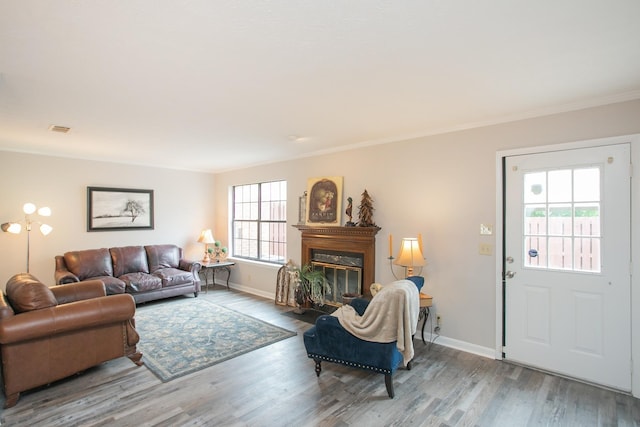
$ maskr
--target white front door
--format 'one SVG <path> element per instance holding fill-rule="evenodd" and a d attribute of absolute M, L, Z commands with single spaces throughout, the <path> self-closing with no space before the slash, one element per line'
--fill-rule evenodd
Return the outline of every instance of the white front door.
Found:
<path fill-rule="evenodd" d="M 505 163 L 505 280 L 505 346 L 503 350 L 505 359 L 621 390 L 631 390 L 630 261 L 630 144 L 607 146 L 507 157 Z"/>

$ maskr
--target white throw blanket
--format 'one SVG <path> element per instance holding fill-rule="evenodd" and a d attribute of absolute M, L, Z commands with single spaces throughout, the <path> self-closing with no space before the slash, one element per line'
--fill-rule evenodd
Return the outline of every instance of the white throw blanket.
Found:
<path fill-rule="evenodd" d="M 417 288 L 414 283 L 408 280 L 400 280 L 384 286 L 371 300 L 363 316 L 359 315 L 351 305 L 343 305 L 331 315 L 338 318 L 341 325 L 354 336 L 366 341 L 385 343 L 397 341 L 397 348 L 403 356 L 403 362 L 405 366 L 414 357 L 413 336 L 416 332 L 419 313 L 419 296 Z"/>

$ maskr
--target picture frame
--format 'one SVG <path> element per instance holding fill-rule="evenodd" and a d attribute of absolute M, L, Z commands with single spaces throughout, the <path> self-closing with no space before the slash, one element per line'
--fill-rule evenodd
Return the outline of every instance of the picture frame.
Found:
<path fill-rule="evenodd" d="M 343 187 L 343 177 L 334 176 L 332 177 L 325 177 L 309 178 L 307 183 L 306 212 L 306 225 L 311 226 L 341 226 L 342 203 Z"/>
<path fill-rule="evenodd" d="M 135 189 L 100 187 L 87 187 L 87 232 L 102 231 L 147 230 L 154 230 L 154 191 L 145 189 Z"/>

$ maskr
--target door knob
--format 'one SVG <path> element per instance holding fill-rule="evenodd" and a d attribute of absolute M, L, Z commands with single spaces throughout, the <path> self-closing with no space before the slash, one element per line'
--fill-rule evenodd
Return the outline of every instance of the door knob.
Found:
<path fill-rule="evenodd" d="M 516 273 L 512 271 L 507 271 L 505 274 L 505 278 L 510 279 L 514 277 Z"/>

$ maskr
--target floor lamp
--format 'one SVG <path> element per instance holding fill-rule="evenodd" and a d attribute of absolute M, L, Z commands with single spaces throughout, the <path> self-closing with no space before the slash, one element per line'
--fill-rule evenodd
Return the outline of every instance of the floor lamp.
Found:
<path fill-rule="evenodd" d="M 0 226 L 3 232 L 8 232 L 14 234 L 18 234 L 21 232 L 23 223 L 27 232 L 27 257 L 26 261 L 27 273 L 29 273 L 30 265 L 30 233 L 34 224 L 39 224 L 39 230 L 45 236 L 49 234 L 53 229 L 50 225 L 42 223 L 38 221 L 33 221 L 30 216 L 37 211 L 37 214 L 41 216 L 47 217 L 51 215 L 51 209 L 47 207 L 43 207 L 39 209 L 32 203 L 26 203 L 23 207 L 23 211 L 25 215 L 25 219 L 22 221 L 2 223 Z"/>

